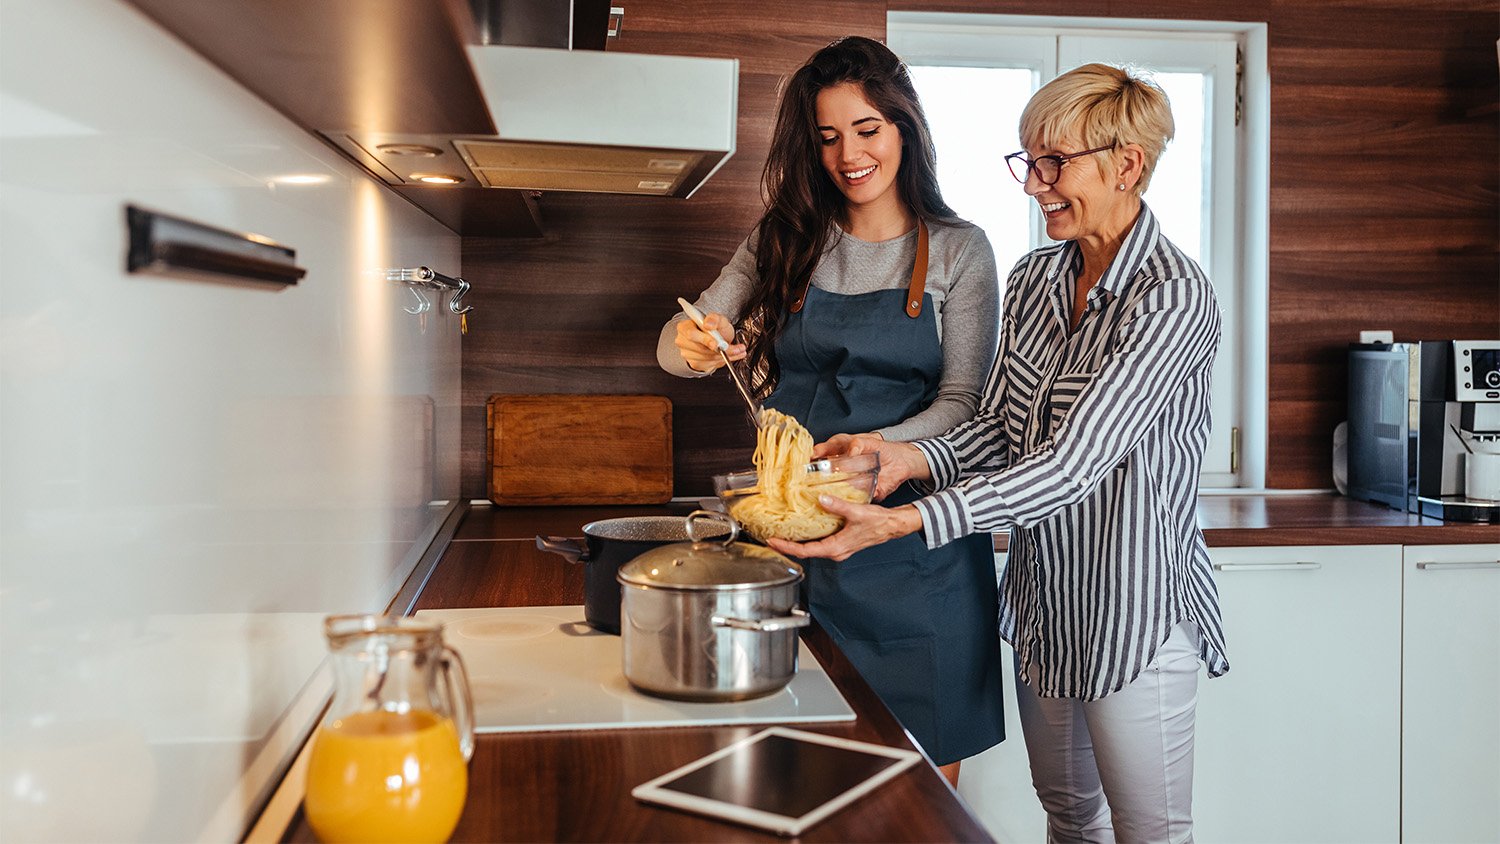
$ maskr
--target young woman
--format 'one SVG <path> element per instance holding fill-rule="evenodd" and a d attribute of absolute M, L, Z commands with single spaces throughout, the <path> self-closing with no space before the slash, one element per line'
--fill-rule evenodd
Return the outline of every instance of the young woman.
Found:
<path fill-rule="evenodd" d="M 764 178 L 768 207 L 755 230 L 695 304 L 708 315 L 705 326 L 732 342 L 730 358 L 747 364 L 751 387 L 767 405 L 797 418 L 818 441 L 847 432 L 871 432 L 892 442 L 934 436 L 973 417 L 997 341 L 998 286 L 992 250 L 983 231 L 956 218 L 937 187 L 929 128 L 904 64 L 878 41 L 848 36 L 818 51 L 793 75 L 782 97 Z M 992 746 L 1004 737 L 993 551 L 989 535 L 977 535 L 931 551 L 915 536 L 843 562 L 806 560 L 808 608 L 950 780 L 956 783 L 959 761 Z M 680 315 L 662 329 L 657 359 L 666 371 L 685 377 L 704 376 L 723 364 L 713 340 Z M 891 506 L 912 502 L 917 495 L 908 487 L 887 497 Z"/>
<path fill-rule="evenodd" d="M 918 478 L 940 490 L 908 506 L 891 509 L 833 501 L 824 506 L 848 519 L 839 534 L 810 544 L 769 543 L 786 553 L 853 558 L 891 537 L 923 536 L 934 549 L 971 533 L 1010 528 L 1010 549 L 1002 586 L 1002 630 L 1018 655 L 1017 697 L 1035 788 L 1049 816 L 1049 841 L 1190 842 L 1194 721 L 1199 661 L 1216 677 L 1228 670 L 1215 584 L 1196 514 L 1199 469 L 1209 431 L 1210 377 L 1220 335 L 1220 316 L 1212 285 L 1200 267 L 1161 233 L 1156 218 L 1140 198 L 1174 129 L 1167 98 L 1159 88 L 1114 67 L 1094 63 L 1067 72 L 1039 89 L 1023 112 L 1019 131 L 1025 149 L 1005 158 L 1043 214 L 1051 244 L 1027 255 L 1010 274 L 999 357 L 986 388 L 983 412 L 939 438 L 897 445 L 872 437 L 841 437 L 820 447 L 824 452 L 881 452 L 881 486 Z"/>

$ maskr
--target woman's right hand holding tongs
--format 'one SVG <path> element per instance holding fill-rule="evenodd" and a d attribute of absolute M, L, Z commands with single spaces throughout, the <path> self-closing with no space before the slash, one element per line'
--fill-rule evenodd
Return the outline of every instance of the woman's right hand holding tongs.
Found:
<path fill-rule="evenodd" d="M 703 373 L 711 373 L 723 366 L 723 359 L 720 355 L 718 344 L 708 331 L 716 332 L 731 344 L 725 353 L 731 361 L 742 360 L 746 355 L 745 345 L 734 342 L 735 332 L 732 323 L 719 313 L 705 314 L 704 326 L 709 331 L 701 330 L 690 320 L 684 319 L 677 323 L 675 344 L 687 365 L 694 370 Z"/>

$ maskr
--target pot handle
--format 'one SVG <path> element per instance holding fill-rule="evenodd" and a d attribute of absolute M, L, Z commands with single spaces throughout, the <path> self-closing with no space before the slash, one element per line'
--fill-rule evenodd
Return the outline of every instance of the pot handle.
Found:
<path fill-rule="evenodd" d="M 569 562 L 575 564 L 588 561 L 587 549 L 582 539 L 577 539 L 565 537 L 536 535 L 535 540 L 536 548 L 541 551 L 557 554 L 565 558 Z"/>
<path fill-rule="evenodd" d="M 806 611 L 795 607 L 790 610 L 790 615 L 786 617 L 759 619 L 746 619 L 716 615 L 710 617 L 710 624 L 714 627 L 724 627 L 762 632 L 773 632 L 807 626 L 811 621 L 811 617 Z"/>
<path fill-rule="evenodd" d="M 717 542 L 720 534 L 716 532 L 707 536 L 700 536 L 699 522 L 713 522 L 717 528 L 727 527 L 729 531 L 726 537 L 720 542 L 726 548 L 734 542 L 738 536 L 740 528 L 737 522 L 727 513 L 700 509 L 692 512 L 685 518 L 685 530 L 690 540 L 695 544 L 713 539 Z"/>

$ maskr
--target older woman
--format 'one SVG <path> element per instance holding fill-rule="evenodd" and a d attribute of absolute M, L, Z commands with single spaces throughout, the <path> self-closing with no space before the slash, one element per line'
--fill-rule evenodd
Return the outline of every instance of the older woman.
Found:
<path fill-rule="evenodd" d="M 1198 475 L 1209 428 L 1210 375 L 1220 333 L 1220 316 L 1211 284 L 1197 264 L 1163 236 L 1141 197 L 1174 126 L 1163 91 L 1117 68 L 1092 63 L 1061 75 L 1037 92 L 1020 118 L 1024 151 L 1006 157 L 1012 171 L 1039 204 L 1054 244 L 1031 252 L 1010 273 L 999 348 L 980 415 L 937 438 L 895 444 L 862 435 L 832 438 L 820 451 L 881 451 L 881 492 L 909 478 L 928 482 L 938 491 L 903 507 L 887 508 L 828 500 L 823 506 L 848 518 L 844 530 L 818 543 L 772 543 L 786 553 L 840 559 L 856 550 L 919 531 L 931 548 L 973 533 L 1010 529 L 1009 560 L 1001 582 L 1001 633 L 1016 648 L 1018 701 L 1036 790 L 1048 814 L 1050 837 L 1059 841 L 1190 841 L 1192 758 L 1198 660 L 1206 661 L 1211 677 L 1227 671 L 1216 591 L 1195 512 Z"/>

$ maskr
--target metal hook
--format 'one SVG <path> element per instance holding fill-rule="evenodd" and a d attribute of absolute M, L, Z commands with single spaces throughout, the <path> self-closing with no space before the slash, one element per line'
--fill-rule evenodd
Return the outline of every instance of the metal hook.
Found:
<path fill-rule="evenodd" d="M 416 307 L 408 307 L 403 309 L 406 313 L 414 315 L 423 314 L 431 310 L 432 304 L 420 290 L 413 286 L 407 288 L 412 293 L 419 303 Z"/>
<path fill-rule="evenodd" d="M 457 315 L 463 315 L 473 310 L 473 306 L 459 306 L 460 301 L 466 295 L 470 289 L 471 285 L 461 277 L 456 278 L 458 285 L 458 289 L 453 295 L 448 304 L 449 311 Z"/>
<path fill-rule="evenodd" d="M 461 277 L 452 277 L 437 273 L 425 266 L 413 268 L 391 268 L 384 270 L 387 281 L 405 284 L 412 292 L 418 303 L 415 307 L 403 308 L 408 314 L 421 315 L 431 311 L 433 303 L 423 291 L 423 288 L 452 292 L 452 296 L 447 303 L 448 310 L 453 314 L 462 317 L 473 310 L 472 306 L 461 306 L 461 301 L 471 288 L 470 284 Z M 460 329 L 466 331 L 467 325 L 466 320 L 461 320 Z M 436 298 L 441 302 L 441 292 Z"/>

